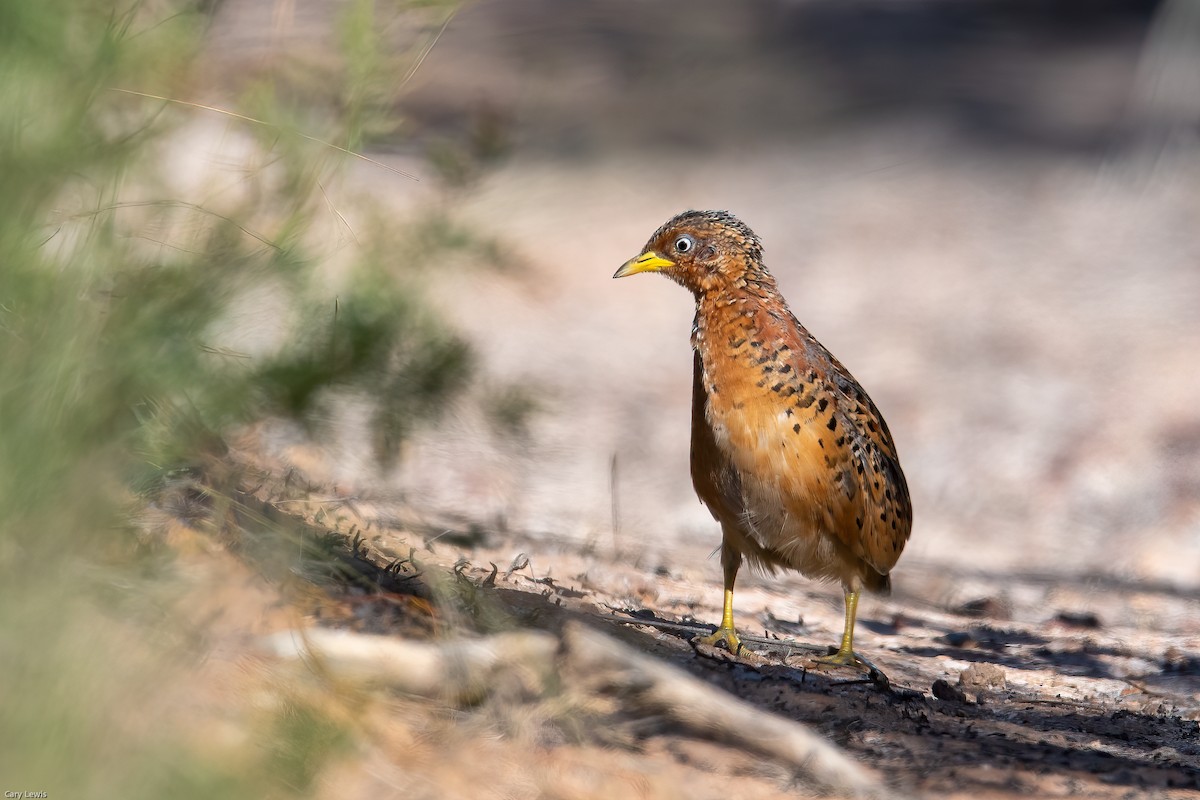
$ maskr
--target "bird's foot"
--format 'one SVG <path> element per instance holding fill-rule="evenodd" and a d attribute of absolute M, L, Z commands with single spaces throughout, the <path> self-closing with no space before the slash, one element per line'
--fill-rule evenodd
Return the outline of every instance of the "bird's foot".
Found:
<path fill-rule="evenodd" d="M 861 668 L 869 668 L 868 663 L 852 650 L 842 649 L 825 656 L 816 657 L 814 660 L 821 664 L 831 666 L 841 666 Z"/>
<path fill-rule="evenodd" d="M 742 644 L 733 627 L 729 627 L 721 626 L 712 634 L 707 636 L 697 637 L 694 641 L 698 643 L 716 647 L 717 643 L 723 643 L 730 653 L 738 655 L 742 647 Z"/>
<path fill-rule="evenodd" d="M 829 655 L 818 657 L 814 659 L 819 665 L 825 666 L 858 668 L 866 672 L 870 681 L 886 688 L 890 688 L 890 680 L 883 671 L 870 661 L 849 649 L 841 649 Z"/>

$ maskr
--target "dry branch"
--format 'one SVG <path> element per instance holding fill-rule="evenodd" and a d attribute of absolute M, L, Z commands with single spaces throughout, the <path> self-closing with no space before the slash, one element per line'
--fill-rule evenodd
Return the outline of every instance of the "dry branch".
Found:
<path fill-rule="evenodd" d="M 285 660 L 309 663 L 341 680 L 390 688 L 404 693 L 445 700 L 457 704 L 472 703 L 484 697 L 500 683 L 518 680 L 535 691 L 541 691 L 549 674 L 554 670 L 558 640 L 551 635 L 537 632 L 505 633 L 481 639 L 462 639 L 433 643 L 425 643 L 340 630 L 311 629 L 300 631 L 285 631 L 266 638 L 267 651 Z"/>
<path fill-rule="evenodd" d="M 538 632 L 507 633 L 480 639 L 426 643 L 359 634 L 347 631 L 314 630 L 285 632 L 267 638 L 267 650 L 289 662 L 314 662 L 339 679 L 392 688 L 410 694 L 462 702 L 475 702 L 501 683 L 519 680 L 526 690 L 546 692 L 557 682 L 550 679 L 561 672 L 586 676 L 587 685 L 620 697 L 626 709 L 638 714 L 666 715 L 696 734 L 719 740 L 774 760 L 806 774 L 834 792 L 861 797 L 899 797 L 895 791 L 886 789 L 874 774 L 804 725 L 760 710 L 671 665 L 645 655 L 611 637 L 575 622 L 565 626 L 562 643 L 549 634 Z"/>
<path fill-rule="evenodd" d="M 678 668 L 641 653 L 608 636 L 578 624 L 570 624 L 565 629 L 564 640 L 571 664 L 601 679 L 646 711 L 666 714 L 693 731 L 768 757 L 807 773 L 832 790 L 864 797 L 898 797 L 896 792 L 887 790 L 873 774 L 819 735 L 800 723 L 765 712 L 714 687 Z"/>

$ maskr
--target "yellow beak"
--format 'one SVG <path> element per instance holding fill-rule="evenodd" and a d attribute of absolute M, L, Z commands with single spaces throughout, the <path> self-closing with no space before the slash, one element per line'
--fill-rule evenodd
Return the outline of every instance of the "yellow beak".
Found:
<path fill-rule="evenodd" d="M 620 278 L 639 273 L 658 271 L 666 267 L 675 266 L 674 262 L 664 258 L 652 251 L 648 251 L 637 257 L 627 262 L 614 274 L 613 278 Z"/>

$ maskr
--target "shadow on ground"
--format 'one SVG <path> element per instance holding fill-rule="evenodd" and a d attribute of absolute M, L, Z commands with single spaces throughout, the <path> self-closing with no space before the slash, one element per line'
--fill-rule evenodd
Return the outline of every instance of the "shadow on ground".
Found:
<path fill-rule="evenodd" d="M 448 628 L 484 634 L 520 628 L 559 633 L 567 622 L 582 622 L 675 666 L 767 712 L 805 723 L 883 774 L 894 787 L 942 796 L 995 790 L 1044 796 L 1081 794 L 1097 797 L 1199 789 L 1200 724 L 1173 714 L 1131 710 L 1113 698 L 1069 699 L 1033 684 L 1015 685 L 942 699 L 932 696 L 927 679 L 945 659 L 988 662 L 1013 673 L 1039 669 L 1067 675 L 1115 680 L 1103 659 L 1108 649 L 1074 649 L 1074 633 L 1061 627 L 1036 634 L 981 619 L 971 628 L 972 646 L 899 646 L 888 652 L 888 663 L 906 663 L 895 690 L 885 691 L 850 670 L 821 671 L 810 659 L 815 645 L 783 635 L 769 645 L 752 644 L 739 656 L 689 643 L 692 636 L 712 628 L 646 607 L 632 607 L 602 592 L 579 590 L 566 581 L 531 576 L 521 555 L 504 569 L 494 555 L 505 548 L 481 547 L 453 562 L 428 550 L 420 536 L 353 525 L 341 533 L 243 494 L 241 550 L 263 566 L 261 554 L 272 554 L 264 573 L 297 577 L 324 593 L 314 616 L 319 624 L 377 634 L 428 637 Z M 592 744 L 671 753 L 696 735 L 660 720 L 650 721 L 618 705 L 581 727 L 598 732 Z M 905 629 L 936 631 L 945 625 L 941 619 L 923 619 L 920 607 L 904 607 Z M 1197 689 L 1200 682 L 1191 663 L 1172 677 Z M 864 624 L 884 631 L 888 626 L 865 619 Z"/>

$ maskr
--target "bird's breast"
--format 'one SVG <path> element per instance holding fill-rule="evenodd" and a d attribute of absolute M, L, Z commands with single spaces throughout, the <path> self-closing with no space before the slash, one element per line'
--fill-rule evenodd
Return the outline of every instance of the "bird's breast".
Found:
<path fill-rule="evenodd" d="M 811 527 L 823 518 L 821 494 L 830 489 L 823 456 L 828 446 L 824 440 L 832 433 L 821 420 L 832 413 L 829 400 L 823 396 L 820 372 L 807 365 L 797 337 L 767 329 L 749 315 L 739 315 L 725 321 L 699 320 L 694 341 L 702 366 L 702 381 L 707 397 L 706 416 L 716 444 L 736 468 L 745 489 L 747 509 L 760 517 L 786 515 Z"/>
<path fill-rule="evenodd" d="M 713 445 L 735 474 L 745 526 L 761 546 L 779 555 L 778 561 L 810 574 L 878 581 L 896 562 L 911 530 L 911 508 L 906 484 L 883 418 L 851 375 L 799 325 L 782 304 L 741 309 L 727 304 L 710 309 L 699 308 L 693 342 L 699 357 L 699 382 L 704 392 L 704 419 L 712 431 Z"/>

